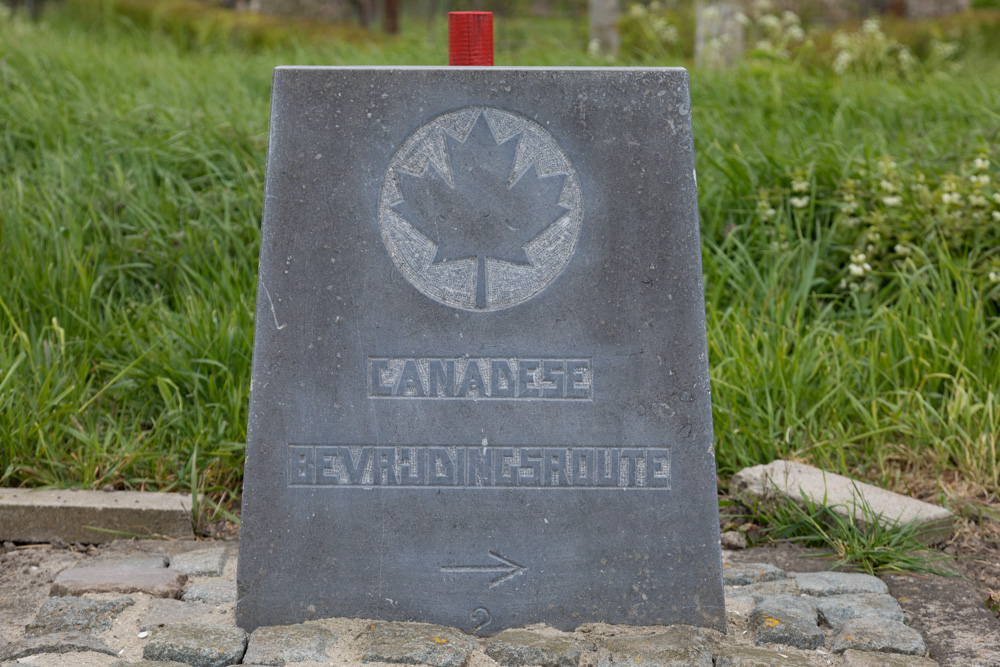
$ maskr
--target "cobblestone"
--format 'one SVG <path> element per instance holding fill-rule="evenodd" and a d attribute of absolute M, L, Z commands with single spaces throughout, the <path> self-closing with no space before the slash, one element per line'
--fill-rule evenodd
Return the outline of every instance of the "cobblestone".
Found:
<path fill-rule="evenodd" d="M 50 596 L 78 596 L 88 593 L 145 593 L 155 597 L 165 597 L 176 598 L 180 596 L 187 579 L 185 574 L 164 568 L 116 567 L 94 567 L 90 568 L 74 568 L 64 571 L 57 576 L 50 590 Z"/>
<path fill-rule="evenodd" d="M 848 648 L 866 651 L 880 651 L 913 655 L 923 655 L 926 650 L 923 640 L 918 632 L 901 623 L 869 618 L 859 618 L 847 622 L 840 626 L 831 643 L 832 652 L 836 654 L 845 652 Z"/>
<path fill-rule="evenodd" d="M 143 649 L 143 658 L 147 660 L 177 661 L 193 667 L 223 667 L 240 663 L 247 647 L 247 635 L 242 629 L 235 627 L 221 627 L 190 624 L 167 626 L 152 631 L 150 640 Z"/>
<path fill-rule="evenodd" d="M 591 649 L 592 645 L 581 642 L 574 638 L 572 634 L 553 631 L 544 633 L 528 630 L 513 629 L 502 632 L 486 641 L 485 653 L 501 665 L 508 665 L 516 667 L 535 665 L 542 667 L 574 667 L 579 663 L 582 652 Z"/>
<path fill-rule="evenodd" d="M 116 656 L 116 652 L 101 641 L 86 633 L 78 632 L 57 632 L 31 638 L 15 641 L 0 649 L 0 662 L 11 661 L 16 661 L 22 658 L 43 653 L 53 653 L 57 654 L 86 651 L 95 652 Z"/>
<path fill-rule="evenodd" d="M 55 632 L 86 632 L 90 633 L 104 631 L 111 627 L 112 619 L 127 607 L 135 604 L 131 597 L 123 597 L 108 601 L 101 601 L 75 597 L 51 597 L 44 602 L 35 619 L 26 626 L 25 636 L 30 638 Z"/>
<path fill-rule="evenodd" d="M 162 626 L 183 624 L 235 626 L 233 610 L 197 602 L 183 602 L 175 599 L 159 598 L 150 601 L 149 607 L 139 629 L 145 632 Z"/>
<path fill-rule="evenodd" d="M 196 583 L 188 587 L 182 597 L 185 602 L 201 602 L 211 604 L 220 604 L 236 602 L 236 586 L 235 582 L 229 581 L 210 581 L 206 582 Z"/>
<path fill-rule="evenodd" d="M 256 629 L 250 636 L 244 660 L 244 664 L 265 665 L 284 665 L 289 662 L 312 661 L 328 661 L 331 657 L 327 651 L 338 641 L 338 636 L 328 629 L 319 626 L 306 624 L 286 626 L 267 626 Z"/>
<path fill-rule="evenodd" d="M 178 570 L 190 576 L 209 576 L 216 577 L 221 576 L 227 559 L 227 552 L 225 547 L 211 547 L 177 554 L 171 557 L 169 565 L 171 569 Z"/>
<path fill-rule="evenodd" d="M 888 588 L 885 583 L 876 577 L 864 574 L 854 573 L 826 572 L 817 572 L 813 573 L 795 573 L 791 574 L 801 592 L 807 595 L 819 597 L 848 594 L 888 594 Z"/>
<path fill-rule="evenodd" d="M 688 626 L 672 626 L 654 634 L 629 637 L 623 637 L 606 640 L 598 650 L 597 667 L 641 667 L 652 665 L 667 667 L 713 667 L 713 637 L 720 638 L 721 634 L 705 629 Z"/>
<path fill-rule="evenodd" d="M 815 604 L 807 599 L 784 596 L 772 596 L 758 602 L 750 616 L 750 622 L 757 644 L 776 643 L 803 649 L 814 649 L 824 646 L 826 636 L 818 626 L 818 617 Z"/>
<path fill-rule="evenodd" d="M 725 586 L 743 586 L 784 579 L 788 578 L 785 571 L 772 565 L 764 563 L 730 564 L 723 564 L 723 581 Z"/>
<path fill-rule="evenodd" d="M 836 627 L 850 620 L 858 618 L 868 618 L 885 620 L 900 623 L 904 623 L 904 613 L 896 601 L 891 595 L 865 594 L 847 594 L 816 599 L 816 605 L 822 620 L 832 627 Z"/>
<path fill-rule="evenodd" d="M 383 662 L 405 664 L 425 664 L 434 667 L 465 667 L 475 646 L 475 639 L 455 629 L 441 626 L 419 623 L 377 623 L 372 626 L 369 636 L 369 643 L 361 658 L 362 662 Z"/>

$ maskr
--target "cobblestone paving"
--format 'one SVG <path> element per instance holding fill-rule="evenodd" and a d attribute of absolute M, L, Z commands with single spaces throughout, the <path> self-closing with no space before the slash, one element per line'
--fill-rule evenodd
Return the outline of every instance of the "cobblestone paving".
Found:
<path fill-rule="evenodd" d="M 865 575 L 834 573 L 790 573 L 766 563 L 727 564 L 724 568 L 729 634 L 687 626 L 635 627 L 589 623 L 568 634 L 541 625 L 506 631 L 490 638 L 473 637 L 453 628 L 417 623 L 393 623 L 359 619 L 319 619 L 296 625 L 259 628 L 249 635 L 234 625 L 236 550 L 231 546 L 192 550 L 171 555 L 158 554 L 115 560 L 106 555 L 83 561 L 56 576 L 48 600 L 42 603 L 21 637 L 0 644 L 0 667 L 61 665 L 87 667 L 222 667 L 233 664 L 301 666 L 368 664 L 423 664 L 438 667 L 483 667 L 540 665 L 546 667 L 620 667 L 677 666 L 730 667 L 877 665 L 900 667 L 928 667 L 939 664 L 927 657 L 922 636 L 906 624 L 905 615 L 882 581 Z M 148 575 L 143 587 L 136 582 L 137 569 Z M 119 581 L 109 574 L 120 571 Z"/>

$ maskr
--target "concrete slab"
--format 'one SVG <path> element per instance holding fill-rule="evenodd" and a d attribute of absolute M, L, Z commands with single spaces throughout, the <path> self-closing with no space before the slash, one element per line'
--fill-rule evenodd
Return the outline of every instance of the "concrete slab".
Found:
<path fill-rule="evenodd" d="M 863 522 L 862 506 L 866 503 L 876 515 L 881 516 L 882 524 L 888 526 L 913 522 L 921 527 L 920 542 L 931 545 L 942 543 L 951 537 L 954 531 L 954 516 L 949 510 L 840 475 L 829 473 L 814 467 L 790 461 L 777 460 L 768 464 L 745 468 L 732 477 L 729 491 L 743 502 L 767 502 L 773 500 L 776 492 L 799 503 L 803 494 L 814 502 L 823 503 L 842 516 L 854 515 L 856 521 Z"/>
<path fill-rule="evenodd" d="M 70 543 L 106 543 L 118 539 L 122 535 L 103 531 L 116 531 L 133 535 L 184 538 L 193 537 L 190 515 L 190 496 L 183 494 L 167 494 L 121 491 L 43 490 L 0 488 L 0 540 L 27 543 L 45 543 L 60 540 Z"/>

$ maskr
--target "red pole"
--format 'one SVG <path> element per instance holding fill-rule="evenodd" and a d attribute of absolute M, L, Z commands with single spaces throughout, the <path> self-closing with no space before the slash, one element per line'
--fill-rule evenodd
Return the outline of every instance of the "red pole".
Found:
<path fill-rule="evenodd" d="M 456 66 L 493 66 L 493 35 L 492 12 L 468 11 L 470 12 L 449 12 L 448 17 L 449 39 L 449 65 Z"/>

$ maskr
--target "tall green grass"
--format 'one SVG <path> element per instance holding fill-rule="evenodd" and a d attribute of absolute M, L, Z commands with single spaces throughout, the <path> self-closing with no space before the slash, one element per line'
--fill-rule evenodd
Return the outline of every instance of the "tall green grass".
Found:
<path fill-rule="evenodd" d="M 0 480 L 1 484 L 201 490 L 224 506 L 238 494 L 242 474 L 270 77 L 278 64 L 442 64 L 444 30 L 407 30 L 401 39 L 242 47 L 219 41 L 191 42 L 104 11 L 94 15 L 73 4 L 36 25 L 0 18 Z M 691 74 L 700 191 L 708 326 L 718 463 L 722 473 L 787 455 L 839 470 L 857 471 L 890 484 L 907 469 L 956 471 L 981 488 L 1000 490 L 996 447 L 1000 428 L 1000 291 L 981 268 L 998 252 L 979 237 L 953 248 L 941 234 L 916 241 L 912 261 L 877 266 L 868 289 L 851 292 L 837 287 L 852 248 L 837 205 L 838 187 L 858 168 L 888 155 L 910 173 L 960 174 L 971 157 L 985 151 L 1000 161 L 1000 65 L 973 51 L 957 73 L 903 81 L 838 78 L 820 69 L 787 64 Z M 512 29 L 498 64 L 600 64 L 580 50 L 574 27 L 544 37 Z M 788 183 L 798 177 L 809 181 L 811 203 L 804 210 L 787 206 Z M 764 222 L 757 213 L 762 191 L 778 201 L 775 218 Z"/>

